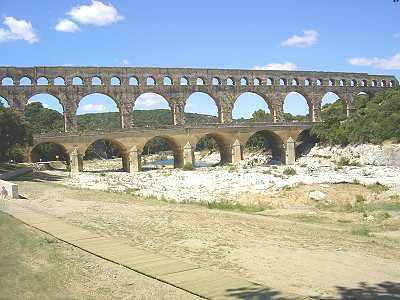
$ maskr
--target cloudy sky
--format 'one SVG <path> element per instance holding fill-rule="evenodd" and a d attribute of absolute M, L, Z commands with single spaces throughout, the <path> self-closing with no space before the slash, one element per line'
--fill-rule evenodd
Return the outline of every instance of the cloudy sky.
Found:
<path fill-rule="evenodd" d="M 215 1 L 162 1 L 108 0 L 104 1 L 84 0 L 63 0 L 51 1 L 15 0 L 11 1 L 1 1 L 0 8 L 0 65 L 8 66 L 63 65 L 193 67 L 341 71 L 400 75 L 400 3 L 395 3 L 391 0 L 347 0 L 325 1 L 310 0 L 304 1 L 292 0 L 278 1 L 252 0 L 236 2 L 223 0 Z M 77 113 L 115 111 L 116 107 L 112 100 L 96 95 L 91 95 L 82 100 Z M 234 117 L 249 117 L 255 109 L 267 107 L 258 96 L 242 95 L 234 109 Z M 189 100 L 186 110 L 194 112 L 216 114 L 216 109 L 211 99 L 201 94 L 194 94 Z M 135 109 L 169 108 L 158 95 L 142 95 Z M 304 99 L 292 94 L 285 100 L 285 111 L 302 114 L 307 111 Z M 37 95 L 31 101 L 43 101 L 46 106 L 61 110 L 53 98 Z M 332 101 L 333 97 L 326 97 L 326 101 Z"/>

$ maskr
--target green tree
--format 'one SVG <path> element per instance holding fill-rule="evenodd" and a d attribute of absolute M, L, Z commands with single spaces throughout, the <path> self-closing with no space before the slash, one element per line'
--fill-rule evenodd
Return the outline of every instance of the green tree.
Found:
<path fill-rule="evenodd" d="M 32 135 L 27 123 L 21 118 L 21 116 L 9 108 L 5 108 L 0 102 L 0 161 L 8 161 L 13 158 L 18 154 L 18 160 L 20 160 L 21 152 L 21 148 L 30 145 L 32 142 Z"/>

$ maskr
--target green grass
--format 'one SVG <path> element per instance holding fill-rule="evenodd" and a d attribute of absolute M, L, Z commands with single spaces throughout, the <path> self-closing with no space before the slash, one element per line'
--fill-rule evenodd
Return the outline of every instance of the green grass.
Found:
<path fill-rule="evenodd" d="M 308 223 L 322 223 L 326 221 L 327 219 L 327 218 L 316 215 L 304 214 L 297 214 L 288 216 L 290 220 L 291 219 L 297 221 Z"/>
<path fill-rule="evenodd" d="M 364 225 L 360 226 L 358 226 L 353 228 L 351 232 L 354 235 L 368 237 L 370 236 L 370 230 Z"/>
<path fill-rule="evenodd" d="M 376 183 L 368 185 L 366 185 L 367 189 L 375 193 L 381 193 L 386 191 L 390 189 L 387 186 L 383 185 L 378 182 L 376 182 Z"/>
<path fill-rule="evenodd" d="M 4 299 L 44 299 L 59 298 L 69 294 L 65 289 L 67 282 L 73 278 L 73 273 L 78 269 L 69 263 L 67 259 L 60 254 L 58 242 L 54 239 L 46 236 L 37 234 L 26 227 L 21 223 L 0 211 L 0 285 L 1 297 Z"/>
<path fill-rule="evenodd" d="M 0 163 L 0 173 L 4 173 L 9 171 L 13 171 L 18 169 L 26 167 L 26 166 L 22 164 L 6 163 Z"/>
<path fill-rule="evenodd" d="M 289 176 L 295 175 L 297 174 L 296 170 L 290 167 L 288 167 L 283 170 L 283 174 Z"/>
<path fill-rule="evenodd" d="M 249 205 L 249 206 L 238 203 L 232 202 L 222 201 L 220 202 L 212 202 L 208 203 L 208 202 L 201 203 L 202 206 L 206 206 L 210 209 L 215 209 L 233 211 L 238 211 L 248 213 L 254 213 L 263 211 L 266 209 L 271 208 L 267 206 L 257 205 Z"/>

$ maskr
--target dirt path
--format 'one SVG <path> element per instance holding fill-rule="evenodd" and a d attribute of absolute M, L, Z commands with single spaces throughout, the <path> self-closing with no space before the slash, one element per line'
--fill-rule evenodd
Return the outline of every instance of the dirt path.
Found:
<path fill-rule="evenodd" d="M 375 285 L 384 282 L 392 282 L 399 289 L 400 281 L 400 245 L 398 241 L 375 237 L 354 236 L 344 229 L 340 231 L 328 224 L 324 226 L 295 221 L 282 220 L 278 217 L 233 213 L 209 209 L 192 205 L 176 205 L 148 199 L 144 200 L 127 195 L 74 189 L 52 183 L 34 182 L 19 182 L 21 193 L 28 198 L 24 203 L 31 208 L 63 219 L 70 223 L 79 225 L 105 236 L 123 237 L 133 245 L 146 249 L 150 249 L 169 256 L 185 258 L 197 263 L 217 269 L 222 269 L 248 279 L 271 287 L 275 290 L 301 295 L 307 297 L 312 296 L 325 297 L 338 295 L 338 286 L 347 289 L 358 287 L 360 282 L 364 282 L 368 285 Z"/>

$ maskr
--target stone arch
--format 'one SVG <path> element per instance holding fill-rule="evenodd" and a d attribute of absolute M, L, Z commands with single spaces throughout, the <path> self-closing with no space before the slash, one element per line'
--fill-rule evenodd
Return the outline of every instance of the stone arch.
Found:
<path fill-rule="evenodd" d="M 3 78 L 2 77 L 1 84 L 3 86 L 12 86 L 14 85 L 14 81 L 12 77 L 8 76 L 7 76 Z"/>
<path fill-rule="evenodd" d="M 173 81 L 171 76 L 165 76 L 163 79 L 163 85 L 169 85 L 167 86 L 173 85 Z"/>
<path fill-rule="evenodd" d="M 328 82 L 328 86 L 335 86 L 336 84 L 336 83 L 335 79 L 329 79 Z"/>
<path fill-rule="evenodd" d="M 279 85 L 282 86 L 287 86 L 287 80 L 284 78 L 280 78 L 279 81 Z"/>
<path fill-rule="evenodd" d="M 247 148 L 255 150 L 264 150 L 262 151 L 270 156 L 270 163 L 283 163 L 285 158 L 284 149 L 284 142 L 282 138 L 276 133 L 272 131 L 268 130 L 261 130 L 255 132 L 248 136 L 244 141 L 243 145 Z"/>
<path fill-rule="evenodd" d="M 270 77 L 268 79 L 267 77 L 266 84 L 267 85 L 269 86 L 274 85 L 274 78 Z"/>
<path fill-rule="evenodd" d="M 215 86 L 221 85 L 221 81 L 219 77 L 213 77 L 211 81 L 211 83 L 214 87 Z"/>
<path fill-rule="evenodd" d="M 91 85 L 94 86 L 99 86 L 103 85 L 103 81 L 101 77 L 96 75 L 97 76 L 93 76 L 91 79 Z"/>
<path fill-rule="evenodd" d="M 262 84 L 262 80 L 260 78 L 256 77 L 253 79 L 253 84 L 254 86 L 258 86 Z"/>
<path fill-rule="evenodd" d="M 229 86 L 233 86 L 235 85 L 235 81 L 234 78 L 230 77 L 229 76 L 226 80 L 226 85 Z"/>
<path fill-rule="evenodd" d="M 133 86 L 137 86 L 139 85 L 139 81 L 138 77 L 134 76 L 130 76 L 128 80 L 128 85 Z"/>
<path fill-rule="evenodd" d="M 269 100 L 267 96 L 260 94 L 256 92 L 243 92 L 234 100 L 232 113 L 234 118 L 237 119 L 238 115 L 238 102 L 245 101 L 249 101 L 245 99 L 250 99 L 251 102 L 250 103 L 254 104 L 255 106 L 252 107 L 248 105 L 249 103 L 249 102 L 246 103 L 246 108 L 251 109 L 258 109 L 256 110 L 263 109 L 259 106 L 267 107 L 266 113 L 268 113 L 272 116 L 270 121 L 272 122 L 274 118 L 274 107 L 272 101 Z M 249 118 L 252 116 L 248 115 L 245 117 Z M 249 111 L 246 113 L 248 114 L 251 112 Z M 270 120 L 265 120 L 268 121 Z"/>
<path fill-rule="evenodd" d="M 166 125 L 165 123 L 172 125 L 173 123 L 173 112 L 172 108 L 174 104 L 168 100 L 170 99 L 163 93 L 152 91 L 148 92 L 142 93 L 134 99 L 132 104 L 134 125 L 145 126 L 159 126 Z M 141 111 L 144 110 L 160 110 L 161 113 L 159 116 L 159 119 L 152 119 L 150 124 L 147 120 L 140 120 L 139 117 L 135 111 Z M 166 116 L 161 110 L 169 110 L 167 123 L 165 120 Z"/>
<path fill-rule="evenodd" d="M 43 76 L 42 76 L 38 78 L 37 77 L 36 84 L 37 85 L 49 85 L 49 81 L 48 78 L 47 78 Z"/>
<path fill-rule="evenodd" d="M 240 85 L 243 86 L 247 86 L 248 84 L 248 79 L 245 77 L 241 77 L 240 80 Z"/>
<path fill-rule="evenodd" d="M 80 86 L 84 84 L 84 82 L 83 78 L 79 76 L 76 76 L 72 78 L 71 83 L 74 86 Z"/>
<path fill-rule="evenodd" d="M 156 85 L 156 81 L 155 77 L 151 76 L 148 76 L 145 81 L 147 87 L 148 86 L 152 86 Z"/>
<path fill-rule="evenodd" d="M 326 104 L 330 104 L 338 100 L 340 100 L 342 104 L 344 113 L 347 109 L 348 103 L 347 104 L 347 99 L 344 94 L 336 90 L 327 90 L 323 96 L 320 101 L 321 109 L 324 109 L 324 107 Z"/>
<path fill-rule="evenodd" d="M 113 113 L 109 115 L 110 118 L 115 120 L 115 122 L 112 122 L 110 128 L 116 129 L 122 127 L 121 120 L 121 116 L 119 103 L 114 99 L 112 94 L 108 93 L 101 93 L 90 91 L 82 94 L 82 97 L 78 100 L 76 104 L 77 106 L 76 115 L 85 115 L 97 113 Z M 94 130 L 103 129 L 101 128 L 92 127 L 96 125 L 89 122 L 90 128 L 88 128 Z"/>
<path fill-rule="evenodd" d="M 216 117 L 215 120 L 209 120 L 201 123 L 218 123 L 218 103 L 213 95 L 205 91 L 197 91 L 192 93 L 191 93 L 185 102 L 184 112 L 190 113 L 205 114 L 210 114 Z M 187 119 L 186 122 L 193 123 L 190 119 Z M 198 123 L 194 122 L 196 124 Z"/>
<path fill-rule="evenodd" d="M 205 81 L 203 77 L 197 77 L 196 81 L 196 85 L 201 85 L 201 86 L 205 85 Z"/>
<path fill-rule="evenodd" d="M 19 85 L 22 86 L 31 86 L 32 84 L 33 79 L 31 77 L 24 75 L 26 76 L 21 77 L 18 82 Z"/>
<path fill-rule="evenodd" d="M 146 166 L 147 159 L 146 155 L 152 155 L 158 153 L 162 151 L 165 152 L 167 151 L 172 152 L 173 160 L 173 168 L 183 167 L 183 151 L 182 147 L 177 140 L 167 135 L 156 135 L 148 138 L 144 141 L 142 145 L 139 146 L 140 152 L 142 153 L 141 158 L 141 165 Z M 157 162 L 154 164 L 156 167 L 158 161 L 161 161 L 161 159 L 153 159 L 152 163 Z M 152 146 L 151 145 L 152 142 L 156 142 L 156 144 Z M 168 152 L 166 152 L 166 157 L 168 160 Z"/>
<path fill-rule="evenodd" d="M 113 86 L 120 86 L 121 84 L 121 78 L 117 76 L 112 76 L 114 77 L 111 77 L 110 81 L 110 85 Z"/>
<path fill-rule="evenodd" d="M 105 169 L 101 166 L 96 166 L 92 167 L 92 170 L 97 172 L 102 171 L 102 172 L 106 171 L 121 170 L 128 171 L 127 158 L 127 148 L 121 141 L 111 138 L 106 137 L 100 138 L 94 140 L 86 146 L 83 150 L 83 160 L 95 160 L 99 159 L 104 160 L 114 160 L 109 163 Z"/>
<path fill-rule="evenodd" d="M 181 76 L 179 84 L 182 86 L 182 85 L 185 86 L 189 85 L 189 80 L 187 76 Z"/>
<path fill-rule="evenodd" d="M 67 147 L 61 143 L 53 142 L 40 142 L 31 147 L 29 153 L 29 158 L 31 162 L 46 161 L 50 161 L 57 160 L 57 155 L 59 155 L 58 160 L 67 162 L 66 163 L 68 167 L 70 160 L 69 153 Z"/>
<path fill-rule="evenodd" d="M 305 116 L 308 116 L 309 121 L 312 121 L 313 115 L 313 105 L 309 96 L 305 93 L 301 91 L 292 91 L 287 94 L 284 99 L 283 104 L 283 112 L 293 114 L 291 113 L 296 113 L 296 115 L 299 115 L 298 112 L 305 113 Z M 295 101 L 298 103 L 306 103 L 306 110 L 298 109 L 300 108 L 294 109 L 294 105 L 289 107 L 289 101 Z M 299 114 L 303 117 L 304 114 Z"/>
<path fill-rule="evenodd" d="M 53 80 L 53 84 L 56 86 L 64 86 L 65 84 L 65 79 L 63 77 L 59 76 L 57 77 Z"/>
<path fill-rule="evenodd" d="M 297 78 L 293 78 L 291 81 L 291 85 L 294 86 L 298 86 L 299 84 L 299 80 Z"/>
<path fill-rule="evenodd" d="M 221 165 L 232 162 L 232 155 L 231 146 L 232 142 L 230 138 L 225 137 L 222 135 L 214 132 L 211 132 L 200 135 L 198 135 L 193 139 L 192 143 L 194 147 L 195 152 L 200 152 L 207 149 L 211 155 L 216 149 L 219 153 L 219 159 L 215 161 L 215 156 L 212 160 L 211 165 L 217 165 L 221 164 Z M 201 159 L 205 157 L 200 153 L 195 161 L 195 166 L 199 166 L 210 165 Z"/>
<path fill-rule="evenodd" d="M 46 108 L 48 108 L 44 105 L 49 105 L 45 102 L 49 102 L 47 101 L 39 101 L 35 99 L 33 99 L 31 98 L 37 97 L 41 95 L 46 98 L 49 98 L 49 95 L 52 102 L 55 99 L 58 105 L 60 109 L 61 107 L 61 111 L 55 109 L 61 113 L 63 113 L 65 108 L 64 105 L 59 96 L 49 92 L 43 92 L 35 90 L 32 90 L 28 95 L 27 93 L 26 104 L 37 102 L 39 102 Z"/>
<path fill-rule="evenodd" d="M 390 80 L 389 85 L 389 87 L 396 87 L 397 85 L 395 80 Z"/>

